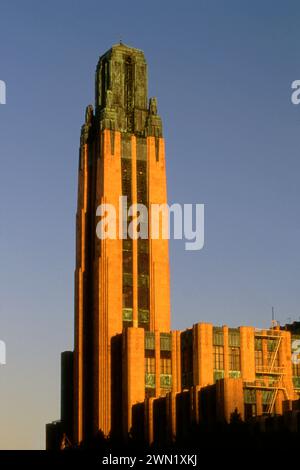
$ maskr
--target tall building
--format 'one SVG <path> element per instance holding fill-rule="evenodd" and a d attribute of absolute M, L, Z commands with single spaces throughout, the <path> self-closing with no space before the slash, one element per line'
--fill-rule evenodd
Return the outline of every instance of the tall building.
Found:
<path fill-rule="evenodd" d="M 76 221 L 75 320 L 74 352 L 64 352 L 62 357 L 61 394 L 61 421 L 47 426 L 47 447 L 58 447 L 62 435 L 73 445 L 91 439 L 99 433 L 125 439 L 130 431 L 138 433 L 147 442 L 171 440 L 182 433 L 190 423 L 220 419 L 228 420 L 236 408 L 244 419 L 253 416 L 283 412 L 284 404 L 296 399 L 300 391 L 300 367 L 292 363 L 292 332 L 275 327 L 269 330 L 259 331 L 251 327 L 228 328 L 200 322 L 184 332 L 170 330 L 170 298 L 168 241 L 159 234 L 158 238 L 123 237 L 133 217 L 125 218 L 119 202 L 126 196 L 127 207 L 138 202 L 148 207 L 149 219 L 141 221 L 139 228 L 148 223 L 151 231 L 152 205 L 167 203 L 165 153 L 161 119 L 158 114 L 156 99 L 147 97 L 147 66 L 143 52 L 118 43 L 100 58 L 96 71 L 95 88 L 95 107 L 88 106 L 81 132 L 78 177 L 78 199 Z M 100 239 L 95 230 L 100 219 L 97 208 L 103 204 L 110 204 L 116 208 L 116 222 L 123 230 L 117 230 L 115 238 Z"/>
<path fill-rule="evenodd" d="M 141 341 L 143 330 L 165 332 L 170 332 L 170 308 L 168 240 L 133 239 L 129 237 L 123 239 L 116 233 L 116 239 L 99 239 L 96 234 L 97 217 L 96 210 L 100 204 L 111 204 L 117 209 L 117 225 L 119 221 L 119 206 L 121 196 L 126 196 L 128 207 L 139 202 L 150 207 L 152 203 L 167 203 L 164 144 L 161 119 L 157 113 L 157 104 L 154 97 L 148 102 L 147 89 L 147 66 L 143 52 L 119 43 L 101 57 L 96 70 L 95 91 L 95 108 L 88 106 L 81 134 L 78 185 L 78 200 L 76 238 L 75 306 L 74 397 L 75 403 L 74 430 L 76 443 L 100 429 L 107 436 L 112 430 L 112 420 L 113 396 L 118 387 L 114 382 L 120 379 L 119 374 L 113 371 L 114 338 L 128 327 L 127 338 L 130 347 Z M 120 399 L 116 395 L 115 404 Z"/>

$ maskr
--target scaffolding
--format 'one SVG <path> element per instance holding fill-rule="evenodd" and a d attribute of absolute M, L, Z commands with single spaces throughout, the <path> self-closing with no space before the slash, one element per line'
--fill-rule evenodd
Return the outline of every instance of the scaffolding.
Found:
<path fill-rule="evenodd" d="M 264 413 L 271 415 L 273 412 L 277 396 L 280 389 L 284 394 L 286 399 L 289 399 L 289 397 L 283 380 L 285 373 L 284 367 L 280 366 L 279 353 L 283 337 L 282 331 L 278 329 L 273 329 L 265 330 L 255 329 L 255 339 L 268 340 L 272 341 L 272 349 L 268 349 L 267 362 L 264 354 L 264 365 L 256 365 L 256 378 L 254 382 L 245 382 L 245 388 L 248 389 L 265 391 L 269 392 L 268 409 Z"/>

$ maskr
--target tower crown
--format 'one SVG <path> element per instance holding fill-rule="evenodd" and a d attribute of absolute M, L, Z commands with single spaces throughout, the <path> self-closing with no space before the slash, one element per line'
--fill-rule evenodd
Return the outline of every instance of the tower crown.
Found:
<path fill-rule="evenodd" d="M 148 135 L 152 134 L 152 130 L 146 128 L 155 126 L 159 128 L 155 133 L 160 136 L 162 132 L 161 127 L 161 121 L 157 113 L 157 105 L 153 106 L 153 98 L 148 107 L 148 98 L 147 65 L 144 54 L 141 50 L 120 43 L 113 46 L 106 53 L 100 57 L 96 70 L 95 85 L 95 114 L 100 118 L 101 124 L 101 128 L 105 128 L 143 135 Z M 153 116 L 155 112 L 155 123 L 149 123 L 149 115 Z"/>

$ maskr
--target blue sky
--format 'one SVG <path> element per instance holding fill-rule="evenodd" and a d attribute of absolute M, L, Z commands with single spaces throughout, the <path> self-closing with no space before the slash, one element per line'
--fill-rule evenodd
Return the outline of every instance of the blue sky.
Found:
<path fill-rule="evenodd" d="M 94 74 L 98 57 L 120 39 L 125 43 L 144 50 L 149 65 L 149 95 L 158 97 L 158 108 L 163 119 L 166 142 L 169 202 L 205 204 L 206 216 L 205 248 L 198 252 L 186 252 L 181 241 L 171 242 L 172 327 L 182 329 L 198 321 L 209 321 L 217 324 L 269 326 L 271 318 L 271 307 L 275 306 L 275 316 L 282 323 L 300 318 L 299 289 L 300 271 L 299 164 L 300 106 L 291 105 L 291 82 L 300 78 L 299 31 L 300 5 L 298 1 L 244 0 L 151 1 L 56 1 L 51 2 L 2 0 L 0 22 L 0 80 L 5 80 L 7 87 L 7 105 L 0 105 L 0 150 L 1 160 L 0 183 L 0 339 L 7 343 L 7 365 L 0 368 L 0 448 L 44 448 L 44 424 L 59 417 L 59 352 L 73 347 L 73 287 L 75 220 L 79 134 L 86 104 L 93 103 Z"/>

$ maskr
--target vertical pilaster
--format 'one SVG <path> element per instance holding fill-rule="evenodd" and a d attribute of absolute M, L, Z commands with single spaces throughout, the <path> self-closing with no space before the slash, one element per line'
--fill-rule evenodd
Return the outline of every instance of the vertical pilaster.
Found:
<path fill-rule="evenodd" d="M 227 326 L 223 326 L 223 330 L 224 346 L 224 377 L 227 378 L 229 377 L 229 345 L 228 328 Z"/>
<path fill-rule="evenodd" d="M 255 379 L 255 343 L 254 328 L 250 327 L 242 326 L 240 329 L 240 341 L 241 363 L 241 374 L 244 381 L 249 382 L 253 382 Z"/>
<path fill-rule="evenodd" d="M 199 385 L 203 387 L 207 385 L 213 384 L 213 325 L 206 323 L 199 323 L 193 326 L 193 356 L 194 354 L 193 367 L 194 385 Z"/>
<path fill-rule="evenodd" d="M 156 390 L 155 396 L 158 397 L 160 396 L 160 331 L 155 331 L 155 387 L 156 385 L 155 392 Z"/>
<path fill-rule="evenodd" d="M 88 197 L 88 143 L 82 143 L 80 150 L 79 172 L 78 183 L 78 203 L 76 219 L 76 259 L 75 282 L 75 341 L 74 364 L 74 439 L 78 444 L 83 438 L 83 414 L 84 410 L 83 401 L 83 375 L 84 349 L 83 336 L 85 304 L 85 285 L 84 281 L 85 277 L 86 259 L 86 232 Z"/>
<path fill-rule="evenodd" d="M 145 374 L 144 343 L 145 341 L 143 328 L 127 328 L 123 334 L 123 352 L 122 356 L 123 382 L 123 434 L 125 438 L 131 429 L 132 425 L 132 406 L 145 400 L 145 389 L 144 380 Z"/>
<path fill-rule="evenodd" d="M 175 392 L 180 392 L 181 390 L 181 347 L 180 336 L 181 332 L 179 331 L 175 331 L 175 330 L 171 332 L 172 350 L 171 354 L 172 372 L 172 391 Z"/>
<path fill-rule="evenodd" d="M 161 232 L 159 238 L 155 239 L 150 238 L 150 287 L 151 291 L 150 300 L 150 329 L 165 332 L 170 331 L 170 285 L 168 240 L 162 238 Z M 151 220 L 153 212 L 151 206 L 153 204 L 161 204 L 163 205 L 167 203 L 166 173 L 165 168 L 165 159 L 164 140 L 159 137 L 158 146 L 158 154 L 157 151 L 155 137 L 147 137 L 147 144 L 148 176 L 148 188 L 150 215 L 150 221 L 149 226 L 151 235 L 152 229 L 152 225 Z"/>

